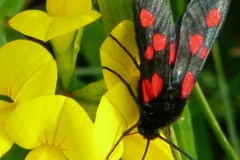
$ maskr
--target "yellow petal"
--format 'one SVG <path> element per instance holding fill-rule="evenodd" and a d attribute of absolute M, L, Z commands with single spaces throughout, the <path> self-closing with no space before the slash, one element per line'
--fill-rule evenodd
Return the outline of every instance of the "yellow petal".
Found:
<path fill-rule="evenodd" d="M 28 10 L 30 11 L 25 11 L 20 13 L 15 16 L 9 21 L 9 25 L 16 30 L 24 34 L 35 38 L 43 41 L 47 41 L 58 36 L 65 34 L 83 27 L 88 24 L 94 21 L 100 17 L 100 15 L 98 12 L 89 10 L 85 12 L 83 14 L 71 16 L 57 17 L 52 17 L 50 16 L 46 13 L 41 11 L 35 10 Z"/>
<path fill-rule="evenodd" d="M 110 37 L 108 37 L 104 42 L 101 47 L 101 49 L 100 47 L 102 67 L 103 66 L 107 67 L 113 70 L 122 76 L 127 82 L 131 82 L 133 77 L 139 76 L 139 72 L 133 62 L 129 55 L 127 53 L 117 42 Z M 134 24 L 130 21 L 126 20 L 122 22 L 110 33 L 129 51 L 129 52 L 132 56 L 138 60 L 138 50 L 135 39 Z M 109 88 L 111 87 L 118 82 L 119 82 L 119 78 L 118 78 L 107 70 L 103 70 L 104 78 L 106 82 L 107 87 Z"/>
<path fill-rule="evenodd" d="M 63 153 L 59 148 L 53 147 L 46 145 L 44 145 L 29 152 L 25 160 L 67 160 L 66 156 Z"/>
<path fill-rule="evenodd" d="M 143 135 L 137 134 L 132 134 L 134 135 L 126 136 L 124 139 L 124 153 L 122 157 L 123 160 L 127 160 L 129 159 L 133 160 L 137 160 L 141 159 L 144 153 L 146 146 L 147 142 L 148 141 L 141 136 Z M 174 160 L 173 156 L 172 155 L 171 149 L 168 144 L 158 138 L 154 140 L 151 140 L 147 153 L 145 160 Z"/>
<path fill-rule="evenodd" d="M 78 15 L 83 13 L 91 9 L 92 5 L 92 1 L 90 0 L 47 0 L 47 6 L 46 6 L 48 14 L 52 16 L 63 16 L 74 15 Z"/>
<path fill-rule="evenodd" d="M 112 104 L 112 108 L 113 107 L 118 111 L 121 116 L 121 119 L 123 119 L 124 125 L 124 127 L 128 128 L 132 126 L 138 121 L 139 117 L 139 110 L 137 104 L 131 96 L 125 85 L 121 83 L 118 83 L 112 88 L 104 95 Z"/>
<path fill-rule="evenodd" d="M 126 88 L 122 83 L 118 83 L 105 94 L 102 98 L 98 109 L 94 126 L 95 132 L 97 149 L 100 159 L 105 159 L 107 154 L 108 154 L 122 134 L 125 130 L 133 125 L 137 122 L 138 118 L 138 109 L 135 103 L 129 94 Z M 122 145 L 120 143 L 111 155 L 111 159 L 116 159 L 120 157 L 123 150 Z"/>
<path fill-rule="evenodd" d="M 95 156 L 93 145 L 93 122 L 92 122 L 87 114 L 79 104 L 74 100 L 69 98 L 65 98 L 65 99 L 61 113 L 61 118 L 59 121 L 57 135 L 55 135 L 55 140 L 56 144 L 58 144 L 62 143 L 61 148 L 65 149 L 64 150 L 65 155 L 67 156 L 69 160 L 88 159 L 93 159 Z M 58 99 L 56 99 L 57 103 Z"/>
<path fill-rule="evenodd" d="M 0 157 L 4 154 L 10 149 L 13 144 L 13 142 L 11 138 L 9 136 L 6 130 L 6 122 L 10 113 L 11 113 L 15 106 L 15 104 L 11 103 L 7 103 L 3 104 L 4 102 L 5 101 L 0 101 L 0 105 L 5 106 L 1 108 L 3 109 L 0 109 Z"/>
<path fill-rule="evenodd" d="M 57 77 L 56 64 L 54 60 L 48 51 L 43 47 L 37 43 L 25 40 L 17 40 L 6 44 L 0 50 L 0 75 L 2 75 L 0 82 L 0 94 L 11 97 L 14 102 L 17 103 L 39 96 L 49 94 L 55 94 L 55 89 Z"/>
<path fill-rule="evenodd" d="M 92 138 L 92 134 L 93 124 L 88 116 L 84 110 L 72 99 L 62 96 L 44 96 L 20 104 L 12 113 L 9 118 L 7 125 L 7 129 L 12 139 L 19 145 L 24 148 L 28 149 L 32 149 L 46 144 L 52 146 L 60 148 L 69 160 L 82 159 L 91 159 L 94 155 Z"/>
<path fill-rule="evenodd" d="M 99 158 L 99 160 L 105 160 L 107 155 L 113 147 L 114 145 L 121 135 L 123 131 L 121 116 L 112 106 L 111 102 L 105 97 L 102 97 L 97 113 L 94 126 L 95 144 L 94 148 L 95 148 L 96 153 Z M 117 148 L 112 155 L 114 156 L 110 158 L 116 159 L 120 158 L 123 151 L 123 147 L 122 143 L 120 143 Z"/>

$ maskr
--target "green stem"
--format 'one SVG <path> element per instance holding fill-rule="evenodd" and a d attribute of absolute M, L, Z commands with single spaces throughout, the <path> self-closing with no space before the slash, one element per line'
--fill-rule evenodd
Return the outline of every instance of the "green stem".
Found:
<path fill-rule="evenodd" d="M 213 114 L 207 101 L 202 92 L 200 87 L 197 82 L 197 85 L 196 83 L 195 87 L 193 92 L 195 96 L 199 99 L 200 99 L 200 103 L 203 103 L 199 106 L 202 106 L 202 110 L 205 116 L 208 121 L 208 122 L 216 136 L 220 144 L 228 157 L 229 160 L 237 160 L 237 157 L 231 146 L 228 141 L 220 127 L 216 119 Z"/>
<path fill-rule="evenodd" d="M 240 153 L 236 151 L 240 151 L 239 141 L 238 141 L 236 129 L 235 121 L 231 103 L 229 97 L 229 92 L 228 88 L 224 74 L 223 69 L 223 65 L 221 60 L 219 48 L 218 43 L 216 43 L 213 47 L 213 51 L 212 49 L 213 54 L 213 58 L 215 65 L 217 76 L 218 85 L 220 90 L 220 93 L 223 104 L 224 110 L 228 133 L 230 140 L 231 143 L 236 152 L 237 153 L 239 154 Z"/>

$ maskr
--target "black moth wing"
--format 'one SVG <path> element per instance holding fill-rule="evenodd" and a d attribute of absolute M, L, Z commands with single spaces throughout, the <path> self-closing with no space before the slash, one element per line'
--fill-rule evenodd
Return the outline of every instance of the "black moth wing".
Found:
<path fill-rule="evenodd" d="M 187 9 L 182 18 L 180 29 L 178 46 L 176 60 L 173 71 L 173 84 L 178 85 L 180 88 L 182 85 L 182 83 L 188 71 L 192 72 L 194 79 L 194 83 L 205 62 L 211 48 L 226 18 L 230 4 L 230 0 L 193 0 L 188 4 Z M 190 37 L 195 34 L 199 34 L 203 36 L 203 41 L 201 44 L 201 37 L 199 40 L 196 35 L 195 40 L 190 41 Z M 191 53 L 190 45 L 192 45 L 192 50 L 194 50 L 194 46 L 196 53 Z M 197 44 L 190 44 L 195 43 Z"/>
<path fill-rule="evenodd" d="M 164 81 L 164 85 L 168 85 L 165 83 L 169 82 L 169 76 L 172 68 L 168 64 L 169 58 L 169 54 L 170 42 L 174 43 L 174 28 L 172 22 L 172 14 L 170 6 L 167 0 L 134 0 L 134 15 L 135 25 L 136 37 L 139 49 L 140 59 L 140 65 L 141 79 L 150 79 L 153 74 L 157 73 L 161 76 Z M 166 45 L 163 50 L 158 51 L 154 50 L 153 45 L 153 40 L 154 34 L 160 34 L 166 36 Z M 142 10 L 146 10 L 150 12 L 153 17 L 153 21 L 152 25 L 145 27 L 142 25 L 140 17 Z M 148 47 L 152 47 L 153 51 L 153 59 L 147 59 L 144 55 Z"/>
<path fill-rule="evenodd" d="M 134 7 L 134 14 L 136 38 L 139 50 L 140 60 L 140 78 L 138 91 L 140 115 L 138 126 L 138 132 L 148 139 L 153 139 L 159 136 L 159 129 L 166 126 L 178 118 L 181 112 L 185 103 L 180 97 L 178 88 L 173 88 L 172 83 L 172 74 L 175 57 L 176 45 L 175 30 L 173 24 L 171 7 L 168 0 L 134 0 L 133 9 Z"/>

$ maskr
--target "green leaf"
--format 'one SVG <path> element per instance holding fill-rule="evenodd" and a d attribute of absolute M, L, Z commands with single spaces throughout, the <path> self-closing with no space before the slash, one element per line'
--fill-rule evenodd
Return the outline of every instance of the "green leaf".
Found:
<path fill-rule="evenodd" d="M 183 13 L 184 12 L 187 5 L 187 1 L 185 0 L 178 1 L 174 0 L 170 0 L 171 4 L 172 11 L 174 20 L 174 22 L 178 22 L 177 21 L 179 18 Z"/>
<path fill-rule="evenodd" d="M 4 35 L 2 29 L 0 29 L 0 46 L 1 46 L 7 42 L 7 40 L 5 34 Z"/>
<path fill-rule="evenodd" d="M 114 27 L 123 20 L 127 20 L 125 19 L 131 20 L 133 19 L 132 6 L 132 1 L 126 0 L 98 0 L 99 8 L 102 15 L 102 18 L 105 30 L 108 35 Z"/>
<path fill-rule="evenodd" d="M 23 5 L 25 1 L 26 0 L 1 0 L 0 3 L 0 19 L 1 21 L 5 19 L 4 18 L 12 16 L 17 13 L 19 12 Z"/>
<path fill-rule="evenodd" d="M 91 118 L 94 122 L 97 109 L 98 106 L 102 96 L 107 90 L 104 80 L 102 80 L 95 82 L 91 83 L 85 87 L 73 93 L 75 95 L 75 99 L 85 110 L 88 114 L 90 118 Z"/>
<path fill-rule="evenodd" d="M 177 142 L 179 147 L 189 154 L 191 156 L 197 159 L 196 149 L 195 144 L 194 134 L 192 125 L 191 116 L 189 109 L 189 105 L 187 104 L 185 107 L 185 108 L 182 115 L 178 121 L 177 121 L 173 124 L 174 132 L 176 136 Z M 182 159 L 187 159 L 186 157 L 182 156 Z"/>
<path fill-rule="evenodd" d="M 106 34 L 104 30 L 103 25 L 101 20 L 98 20 L 84 27 L 84 30 L 81 45 L 80 56 L 84 56 L 85 59 L 89 65 L 94 66 L 101 66 L 100 57 L 99 49 L 101 45 L 105 38 L 105 34 Z M 82 59 L 79 58 L 78 60 L 82 62 Z"/>
<path fill-rule="evenodd" d="M 230 95 L 228 85 L 226 81 L 226 79 L 224 75 L 224 71 L 222 61 L 220 55 L 220 48 L 217 42 L 215 44 L 212 51 L 213 53 L 213 58 L 216 70 L 219 89 L 223 105 L 226 123 L 227 124 L 227 128 L 230 141 L 234 148 L 236 153 L 239 155 L 236 156 L 240 157 L 240 152 L 239 154 L 240 147 L 239 139 L 237 134 L 237 130 L 235 122 L 236 122 L 235 120 L 233 108 L 230 98 Z"/>
<path fill-rule="evenodd" d="M 10 150 L 0 158 L 0 160 L 24 160 L 26 156 L 29 151 L 29 150 L 24 149 L 15 144 L 14 144 Z"/>
<path fill-rule="evenodd" d="M 210 107 L 207 101 L 202 92 L 200 87 L 197 82 L 193 91 L 194 96 L 195 96 L 200 100 L 196 103 L 199 103 L 201 107 L 202 108 L 200 108 L 206 118 L 214 133 L 219 142 L 227 156 L 228 156 L 228 159 L 235 160 L 239 159 L 237 157 L 237 156 L 234 151 L 232 147 L 228 141 L 222 130 L 219 125 L 213 113 L 212 112 Z"/>
<path fill-rule="evenodd" d="M 191 97 L 189 100 L 189 108 L 191 113 L 192 121 L 194 132 L 197 155 L 198 159 L 211 160 L 215 159 L 214 158 L 214 154 L 213 145 L 211 138 L 211 136 L 212 132 L 209 131 L 209 127 L 207 124 L 206 118 L 202 115 L 204 115 L 201 109 L 200 103 L 197 102 L 199 101 L 195 96 L 191 96 Z"/>

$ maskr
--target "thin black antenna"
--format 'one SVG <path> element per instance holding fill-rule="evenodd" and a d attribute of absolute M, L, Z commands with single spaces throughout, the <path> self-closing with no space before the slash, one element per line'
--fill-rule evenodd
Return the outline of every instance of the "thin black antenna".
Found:
<path fill-rule="evenodd" d="M 186 152 L 182 149 L 177 146 L 170 141 L 169 141 L 163 137 L 159 135 L 157 137 L 159 138 L 168 144 L 175 149 L 181 153 L 187 158 L 190 160 L 196 160 L 193 158 Z"/>
<path fill-rule="evenodd" d="M 150 142 L 151 141 L 148 137 L 147 142 L 144 153 L 142 157 L 142 160 L 144 160 L 147 154 L 147 153 L 150 143 Z"/>
<path fill-rule="evenodd" d="M 113 152 L 124 137 L 128 135 L 132 130 L 138 126 L 138 123 L 135 124 L 125 131 L 115 144 L 107 156 L 106 160 L 107 159 L 108 160 Z"/>
<path fill-rule="evenodd" d="M 123 46 L 119 41 L 119 40 L 112 35 L 110 34 L 109 36 L 124 50 L 131 59 L 136 67 L 137 67 L 138 70 L 140 70 L 140 67 L 137 62 L 135 58 L 135 57 L 132 56 L 130 52 L 126 49 L 127 48 Z"/>
<path fill-rule="evenodd" d="M 103 66 L 102 68 L 109 71 L 110 72 L 117 76 L 126 86 L 131 96 L 137 105 L 138 105 L 138 100 L 136 96 L 135 96 L 133 91 L 132 90 L 131 86 L 125 79 L 124 80 L 122 76 L 115 71 L 107 67 Z"/>

